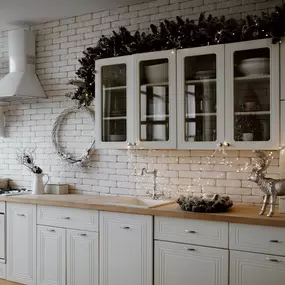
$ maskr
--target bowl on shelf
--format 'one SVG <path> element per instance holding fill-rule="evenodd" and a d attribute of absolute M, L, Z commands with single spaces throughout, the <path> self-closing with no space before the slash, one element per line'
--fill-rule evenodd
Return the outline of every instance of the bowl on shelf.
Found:
<path fill-rule="evenodd" d="M 145 76 L 148 84 L 157 83 L 161 83 L 168 82 L 168 63 L 163 63 L 161 64 L 160 64 L 145 66 Z"/>
<path fill-rule="evenodd" d="M 205 70 L 197 71 L 195 75 L 195 78 L 198 79 L 211 79 L 216 77 L 216 70 L 214 69 L 212 70 Z"/>
<path fill-rule="evenodd" d="M 122 135 L 112 134 L 113 135 L 109 135 L 109 139 L 111 142 L 115 142 L 126 141 L 126 135 Z"/>
<path fill-rule="evenodd" d="M 269 58 L 250 58 L 248 59 L 242 60 L 240 66 L 239 64 L 239 69 L 242 74 L 246 76 L 263 75 L 267 75 L 270 73 Z"/>

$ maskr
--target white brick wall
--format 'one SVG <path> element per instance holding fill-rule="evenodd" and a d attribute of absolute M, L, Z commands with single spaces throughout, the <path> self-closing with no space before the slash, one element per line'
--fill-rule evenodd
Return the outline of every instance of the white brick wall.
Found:
<path fill-rule="evenodd" d="M 75 104 L 63 95 L 72 87 L 65 85 L 69 80 L 75 78 L 75 71 L 79 66 L 77 59 L 82 57 L 82 51 L 89 46 L 96 43 L 102 34 L 110 34 L 112 30 L 122 25 L 133 31 L 137 30 L 146 31 L 151 22 L 156 23 L 165 18 L 173 19 L 179 15 L 197 19 L 200 12 L 205 11 L 215 16 L 226 15 L 239 18 L 247 13 L 255 13 L 259 14 L 263 11 L 271 11 L 275 5 L 282 4 L 281 0 L 268 1 L 264 0 L 158 0 L 153 2 L 123 7 L 111 11 L 107 10 L 69 18 L 38 25 L 33 27 L 37 34 L 37 73 L 48 97 L 47 100 L 40 99 L 33 102 L 13 102 L 5 106 L 6 124 L 6 138 L 0 138 L 0 176 L 13 179 L 13 183 L 22 187 L 29 187 L 32 175 L 15 161 L 16 148 L 25 147 L 36 148 L 36 161 L 51 177 L 51 183 L 69 183 L 73 193 L 112 195 L 145 195 L 146 191 L 153 188 L 153 179 L 150 175 L 140 176 L 141 168 L 158 169 L 157 189 L 165 191 L 175 197 L 181 193 L 188 193 L 199 194 L 203 192 L 214 192 L 230 195 L 235 202 L 260 203 L 262 195 L 256 185 L 247 181 L 248 173 L 237 173 L 236 170 L 245 163 L 250 162 L 251 152 L 245 151 L 229 151 L 225 163 L 219 152 L 214 158 L 206 159 L 212 152 L 198 151 L 153 150 L 147 151 L 138 151 L 134 153 L 118 150 L 102 150 L 95 153 L 92 158 L 92 166 L 84 172 L 77 169 L 65 168 L 61 165 L 51 146 L 50 139 L 50 132 L 55 118 L 64 109 Z M 91 139 L 92 130 L 87 117 L 76 115 L 67 118 L 67 124 L 61 129 L 61 136 L 62 146 L 75 153 L 80 154 Z M 0 77 L 4 76 L 8 71 L 7 32 L 0 32 Z M 278 153 L 268 171 L 273 176 L 278 176 Z"/>

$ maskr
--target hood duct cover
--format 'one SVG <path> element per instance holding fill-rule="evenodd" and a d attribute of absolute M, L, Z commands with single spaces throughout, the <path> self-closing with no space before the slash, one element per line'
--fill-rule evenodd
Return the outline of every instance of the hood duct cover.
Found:
<path fill-rule="evenodd" d="M 3 77 L 0 81 L 0 101 L 21 100 L 35 98 L 46 98 L 45 93 L 35 72 L 35 36 L 33 32 L 23 29 L 13 30 L 8 32 L 9 65 L 9 74 Z"/>

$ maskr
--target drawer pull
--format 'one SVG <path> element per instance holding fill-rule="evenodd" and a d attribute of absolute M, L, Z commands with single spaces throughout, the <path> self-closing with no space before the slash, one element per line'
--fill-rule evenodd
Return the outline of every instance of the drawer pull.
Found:
<path fill-rule="evenodd" d="M 69 220 L 71 218 L 67 216 L 62 216 L 62 220 L 63 219 Z"/>
<path fill-rule="evenodd" d="M 47 229 L 47 231 L 51 232 L 55 232 L 55 230 L 53 229 Z"/>
<path fill-rule="evenodd" d="M 282 243 L 282 241 L 274 240 L 270 240 L 271 243 Z"/>
<path fill-rule="evenodd" d="M 190 251 L 195 251 L 195 249 L 193 248 L 185 248 L 185 250 Z"/>
<path fill-rule="evenodd" d="M 271 262 L 279 263 L 282 262 L 282 261 L 275 259 L 267 257 L 266 260 L 267 260 Z"/>
<path fill-rule="evenodd" d="M 82 236 L 87 236 L 87 234 L 83 233 L 81 233 L 77 235 L 84 237 Z"/>
<path fill-rule="evenodd" d="M 197 232 L 193 230 L 185 230 L 185 233 L 189 233 L 194 234 Z"/>
<path fill-rule="evenodd" d="M 124 229 L 130 229 L 130 227 L 128 226 L 122 226 L 119 228 Z"/>
<path fill-rule="evenodd" d="M 20 217 L 25 217 L 25 214 L 18 213 L 17 215 Z"/>

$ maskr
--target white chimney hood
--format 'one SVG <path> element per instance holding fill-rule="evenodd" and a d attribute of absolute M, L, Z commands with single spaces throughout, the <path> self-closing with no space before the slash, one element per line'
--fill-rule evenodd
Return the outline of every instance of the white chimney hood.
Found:
<path fill-rule="evenodd" d="M 46 98 L 46 95 L 35 72 L 35 37 L 34 32 L 23 29 L 16 30 L 8 31 L 9 66 L 9 74 L 8 74 L 0 80 L 0 101 L 4 101 L 21 100 L 35 98 Z"/>

